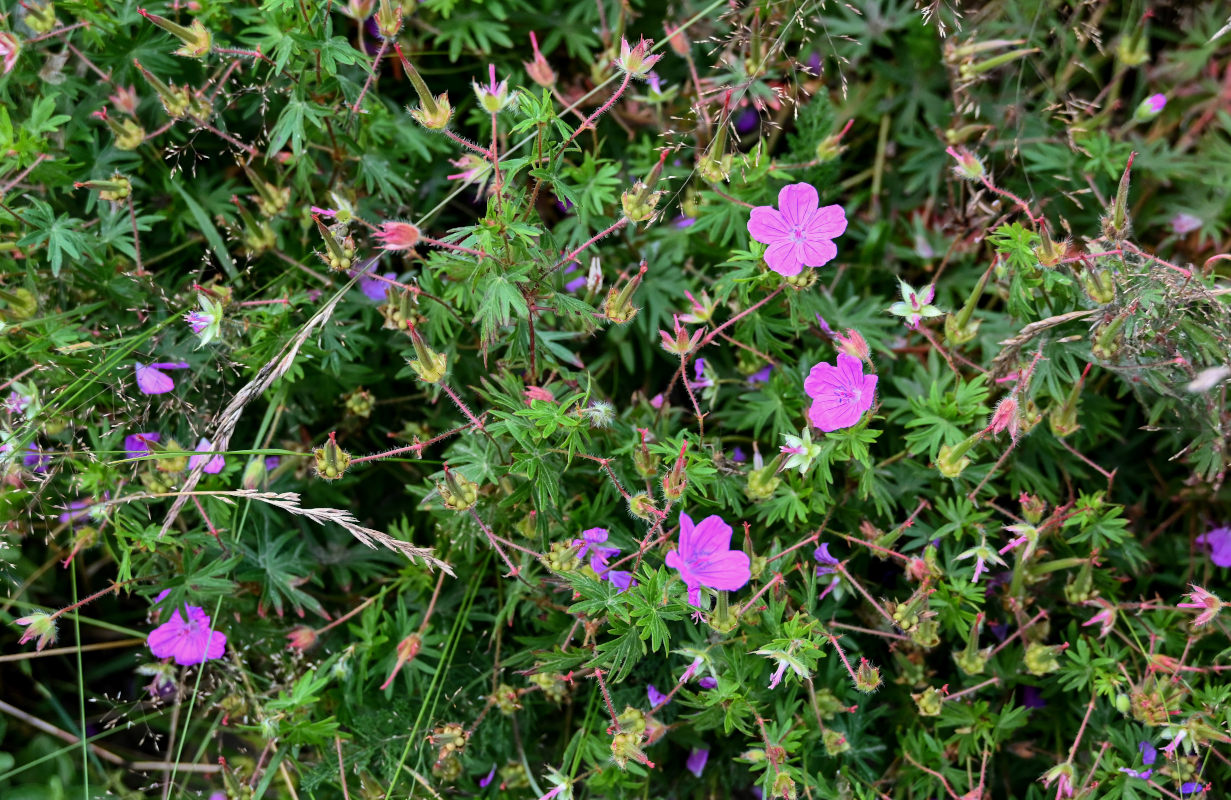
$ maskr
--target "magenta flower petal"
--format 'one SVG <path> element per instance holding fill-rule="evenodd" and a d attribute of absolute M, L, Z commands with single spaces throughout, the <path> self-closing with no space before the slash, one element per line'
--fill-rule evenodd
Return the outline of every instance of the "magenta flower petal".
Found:
<path fill-rule="evenodd" d="M 805 381 L 805 391 L 813 400 L 809 413 L 810 420 L 819 429 L 827 433 L 855 425 L 874 402 L 877 375 L 863 375 L 863 362 L 842 352 L 837 358 L 837 366 L 822 362 L 813 367 Z"/>
<path fill-rule="evenodd" d="M 668 701 L 668 697 L 651 684 L 647 684 L 647 695 L 651 708 L 656 708 Z"/>
<path fill-rule="evenodd" d="M 833 239 L 845 233 L 848 224 L 843 207 L 835 204 L 819 208 L 808 224 L 806 231 L 810 237 L 814 237 L 826 239 Z"/>
<path fill-rule="evenodd" d="M 604 577 L 617 587 L 618 591 L 625 591 L 631 587 L 634 583 L 631 571 L 617 570 L 611 570 L 606 573 Z"/>
<path fill-rule="evenodd" d="M 206 455 L 195 455 L 190 457 L 189 462 L 189 470 L 195 469 L 201 462 L 206 462 L 203 471 L 209 474 L 216 474 L 222 471 L 225 466 L 225 459 L 221 454 L 210 457 Z M 206 437 L 201 437 L 195 449 L 199 453 L 209 453 L 213 448 L 212 444 Z"/>
<path fill-rule="evenodd" d="M 803 268 L 803 263 L 800 258 L 796 242 L 789 238 L 783 238 L 775 241 L 768 246 L 764 255 L 766 263 L 773 271 L 786 277 L 791 277 L 799 274 Z"/>
<path fill-rule="evenodd" d="M 831 241 L 824 239 L 811 241 L 807 240 L 799 242 L 797 246 L 796 257 L 805 265 L 811 267 L 821 267 L 837 256 L 837 246 Z"/>
<path fill-rule="evenodd" d="M 718 681 L 714 678 L 710 676 L 706 676 L 699 679 L 698 684 L 702 689 L 712 689 L 717 687 Z"/>
<path fill-rule="evenodd" d="M 666 565 L 677 570 L 688 589 L 690 604 L 699 605 L 699 587 L 704 586 L 714 589 L 733 591 L 742 588 L 750 579 L 750 559 L 746 553 L 729 549 L 733 530 L 719 517 L 713 514 L 695 525 L 687 514 L 680 512 L 680 547 L 667 554 Z"/>
<path fill-rule="evenodd" d="M 730 543 L 733 532 L 731 527 L 716 515 L 709 516 L 691 528 L 686 536 L 683 531 L 683 519 L 685 515 L 681 514 L 681 535 L 680 550 L 684 560 L 695 563 L 717 556 L 730 550 Z"/>
<path fill-rule="evenodd" d="M 159 432 L 145 432 L 128 435 L 124 438 L 124 448 L 128 458 L 135 458 L 147 455 L 150 451 L 149 442 L 159 442 L 161 437 Z"/>
<path fill-rule="evenodd" d="M 496 765 L 494 765 L 486 777 L 479 780 L 479 785 L 481 788 L 485 788 L 491 784 L 496 773 Z"/>
<path fill-rule="evenodd" d="M 159 658 L 172 658 L 178 665 L 187 666 L 222 657 L 225 651 L 226 635 L 211 628 L 211 619 L 201 607 L 187 606 L 189 617 L 186 622 L 180 609 L 176 609 L 172 617 L 149 634 L 146 642 L 154 655 Z"/>
<path fill-rule="evenodd" d="M 818 211 L 819 201 L 817 190 L 809 184 L 803 183 L 798 183 L 785 186 L 779 192 L 779 209 L 789 225 L 793 227 L 797 226 L 806 227 L 812 216 Z"/>
<path fill-rule="evenodd" d="M 790 226 L 779 211 L 769 206 L 753 208 L 747 228 L 753 239 L 759 242 L 767 244 L 790 236 Z"/>
<path fill-rule="evenodd" d="M 1209 548 L 1211 562 L 1220 567 L 1231 567 L 1231 527 L 1224 526 L 1210 530 L 1209 532 L 1196 537 L 1196 543 Z"/>

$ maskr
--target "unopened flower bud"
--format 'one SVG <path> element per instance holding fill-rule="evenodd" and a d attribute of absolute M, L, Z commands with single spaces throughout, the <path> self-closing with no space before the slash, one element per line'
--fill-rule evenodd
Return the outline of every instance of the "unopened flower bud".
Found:
<path fill-rule="evenodd" d="M 422 381 L 432 384 L 439 383 L 445 377 L 447 366 L 447 355 L 438 353 L 428 346 L 413 323 L 407 322 L 407 327 L 410 333 L 418 359 L 409 362 L 409 366 L 413 369 Z"/>
<path fill-rule="evenodd" d="M 1022 491 L 1019 497 L 1019 502 L 1023 518 L 1029 523 L 1036 526 L 1042 519 L 1047 507 L 1047 501 L 1035 495 L 1029 495 Z"/>
<path fill-rule="evenodd" d="M 956 445 L 945 445 L 940 448 L 936 463 L 937 470 L 946 478 L 957 478 L 971 462 L 965 455 L 979 438 L 979 434 L 974 434 Z"/>
<path fill-rule="evenodd" d="M 563 702 L 568 697 L 568 684 L 559 673 L 542 672 L 529 675 L 529 681 L 539 687 L 545 696 L 550 700 L 557 703 Z"/>
<path fill-rule="evenodd" d="M 870 350 L 867 342 L 859 332 L 853 329 L 847 329 L 845 334 L 839 334 L 836 338 L 836 346 L 839 351 L 859 360 L 867 362 L 870 360 Z"/>
<path fill-rule="evenodd" d="M 531 30 L 530 35 L 534 57 L 532 61 L 522 63 L 529 77 L 538 85 L 548 89 L 556 84 L 556 75 L 539 49 L 536 34 Z"/>
<path fill-rule="evenodd" d="M 622 325 L 630 322 L 640 309 L 631 303 L 632 297 L 648 268 L 644 259 L 640 264 L 639 272 L 631 278 L 621 287 L 612 287 L 609 291 L 603 309 L 605 317 L 611 322 L 618 325 Z"/>
<path fill-rule="evenodd" d="M 305 625 L 299 625 L 294 627 L 286 635 L 288 642 L 287 649 L 305 652 L 315 646 L 319 638 L 317 632 L 309 626 Z"/>
<path fill-rule="evenodd" d="M 1019 411 L 1017 398 L 1013 393 L 1002 399 L 996 406 L 989 424 L 988 428 L 994 435 L 1007 430 L 1012 440 L 1016 441 L 1019 435 Z"/>
<path fill-rule="evenodd" d="M 1166 94 L 1156 93 L 1144 99 L 1137 107 L 1134 112 L 1133 120 L 1140 123 L 1149 121 L 1156 117 L 1163 110 L 1167 102 Z"/>
<path fill-rule="evenodd" d="M 242 474 L 241 481 L 241 488 L 248 490 L 257 490 L 265 488 L 268 484 L 268 475 L 264 457 L 258 456 L 249 461 Z"/>
<path fill-rule="evenodd" d="M 1057 241 L 1052 239 L 1048 231 L 1042 230 L 1039 244 L 1034 249 L 1035 256 L 1043 268 L 1050 269 L 1054 268 L 1060 264 L 1067 254 L 1070 246 L 1069 240 L 1065 239 Z"/>
<path fill-rule="evenodd" d="M 674 332 L 670 333 L 660 329 L 661 345 L 664 350 L 677 356 L 684 356 L 690 353 L 696 348 L 697 344 L 704 333 L 704 329 L 699 329 L 691 334 L 680 324 L 679 315 L 674 315 Z"/>
<path fill-rule="evenodd" d="M 199 20 L 193 19 L 188 28 L 157 15 L 152 14 L 143 9 L 138 9 L 138 13 L 159 27 L 175 36 L 182 42 L 184 46 L 173 52 L 177 55 L 194 58 L 202 58 L 210 51 L 212 44 L 212 36 Z"/>
<path fill-rule="evenodd" d="M 663 479 L 662 488 L 664 496 L 671 501 L 677 501 L 683 494 L 688 481 L 685 473 L 686 455 L 688 444 L 686 440 L 682 445 L 680 452 L 672 468 Z"/>
<path fill-rule="evenodd" d="M 323 447 L 314 449 L 315 470 L 318 477 L 328 480 L 335 480 L 341 477 L 349 465 L 352 457 L 337 445 L 335 432 L 330 432 L 328 440 Z"/>
<path fill-rule="evenodd" d="M 1102 230 L 1104 237 L 1117 244 L 1127 237 L 1131 229 L 1131 222 L 1128 217 L 1128 194 L 1130 183 L 1130 171 L 1136 153 L 1132 152 L 1129 156 L 1110 210 L 1102 219 Z"/>
<path fill-rule="evenodd" d="M 468 479 L 463 475 L 455 470 L 450 470 L 447 463 L 443 465 L 445 482 L 436 484 L 437 490 L 441 496 L 445 506 L 456 511 L 464 511 L 469 509 L 477 502 L 478 494 L 478 485 Z"/>
<path fill-rule="evenodd" d="M 646 439 L 648 432 L 644 429 L 639 429 L 640 435 L 640 443 L 633 453 L 634 466 L 640 476 L 648 479 L 656 475 L 661 460 L 659 456 L 650 452 L 646 443 Z"/>
<path fill-rule="evenodd" d="M 1113 361 L 1118 360 L 1125 344 L 1123 328 L 1129 317 L 1129 313 L 1124 313 L 1107 322 L 1100 323 L 1092 332 L 1091 352 L 1097 358 L 1103 361 Z"/>

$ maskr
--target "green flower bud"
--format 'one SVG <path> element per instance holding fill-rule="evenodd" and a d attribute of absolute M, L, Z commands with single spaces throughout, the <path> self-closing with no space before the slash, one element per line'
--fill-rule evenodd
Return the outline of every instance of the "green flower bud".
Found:
<path fill-rule="evenodd" d="M 861 658 L 860 664 L 856 672 L 855 683 L 855 687 L 858 691 L 868 694 L 874 693 L 881 685 L 882 681 L 879 668 L 872 665 L 867 659 Z"/>
<path fill-rule="evenodd" d="M 421 380 L 427 383 L 434 384 L 438 383 L 444 378 L 447 368 L 447 356 L 433 350 L 427 345 L 414 324 L 407 322 L 407 327 L 410 333 L 416 351 L 417 359 L 409 362 L 409 366 L 414 370 Z"/>
<path fill-rule="evenodd" d="M 552 543 L 548 551 L 543 557 L 542 561 L 548 569 L 558 572 L 571 572 L 576 570 L 581 563 L 578 554 L 578 547 L 570 542 L 558 541 Z"/>
<path fill-rule="evenodd" d="M 836 756 L 849 750 L 851 746 L 845 735 L 838 731 L 833 729 L 826 729 L 822 735 L 822 743 L 828 756 Z"/>
<path fill-rule="evenodd" d="M 630 498 L 629 503 L 629 510 L 635 516 L 643 520 L 650 521 L 657 519 L 660 513 L 651 497 L 645 493 L 638 493 Z"/>
<path fill-rule="evenodd" d="M 341 477 L 349 465 L 352 457 L 336 444 L 336 432 L 330 432 L 328 440 L 322 448 L 314 449 L 315 470 L 318 477 L 328 480 L 335 480 Z"/>
<path fill-rule="evenodd" d="M 460 473 L 455 470 L 451 471 L 446 462 L 443 466 L 445 482 L 436 484 L 437 489 L 443 500 L 446 507 L 456 511 L 464 511 L 469 509 L 477 502 L 478 492 L 478 485 L 468 480 Z"/>
<path fill-rule="evenodd" d="M 603 308 L 604 316 L 611 322 L 618 325 L 628 324 L 640 310 L 630 302 L 633 295 L 648 268 L 645 260 L 640 263 L 639 272 L 626 282 L 623 287 L 612 287 L 609 291 Z"/>
<path fill-rule="evenodd" d="M 1023 662 L 1030 674 L 1037 676 L 1042 676 L 1058 670 L 1060 666 L 1056 655 L 1064 646 L 1053 646 L 1045 645 L 1039 642 L 1033 642 L 1027 646 Z"/>
<path fill-rule="evenodd" d="M 920 693 L 912 693 L 912 698 L 916 705 L 918 713 L 922 716 L 939 716 L 943 702 L 943 697 L 939 691 L 933 687 L 929 687 Z"/>
<path fill-rule="evenodd" d="M 212 36 L 199 20 L 194 19 L 187 28 L 157 15 L 152 14 L 143 9 L 138 9 L 138 13 L 159 27 L 175 36 L 183 43 L 182 47 L 173 52 L 177 55 L 193 58 L 202 58 L 210 51 L 212 44 Z"/>

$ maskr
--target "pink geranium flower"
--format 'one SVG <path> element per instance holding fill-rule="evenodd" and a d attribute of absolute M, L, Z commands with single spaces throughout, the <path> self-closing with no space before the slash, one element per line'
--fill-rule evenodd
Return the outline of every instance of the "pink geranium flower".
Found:
<path fill-rule="evenodd" d="M 767 245 L 764 257 L 770 269 L 784 276 L 797 276 L 804 266 L 821 267 L 836 257 L 837 249 L 832 240 L 845 232 L 847 225 L 844 209 L 838 204 L 820 208 L 817 190 L 809 184 L 798 183 L 786 186 L 779 192 L 779 209 L 764 205 L 753 209 L 747 227 L 752 239 Z"/>
<path fill-rule="evenodd" d="M 146 365 L 136 361 L 135 366 L 135 375 L 139 391 L 147 395 L 163 394 L 172 391 L 175 386 L 174 380 L 161 370 L 176 369 L 185 369 L 189 367 L 188 362 L 160 362 Z"/>
<path fill-rule="evenodd" d="M 189 458 L 189 469 L 194 470 L 200 463 L 205 463 L 203 471 L 209 474 L 218 474 L 225 466 L 225 459 L 220 453 L 211 457 L 207 454 L 213 450 L 213 444 L 206 437 L 201 437 L 194 451 L 206 455 L 194 455 Z"/>
<path fill-rule="evenodd" d="M 873 403 L 878 376 L 863 374 L 863 361 L 841 352 L 837 357 L 837 366 L 823 362 L 814 366 L 805 381 L 805 392 L 814 400 L 808 414 L 812 424 L 822 431 L 829 432 L 854 426 Z"/>
<path fill-rule="evenodd" d="M 417 227 L 409 223 L 393 221 L 387 221 L 381 224 L 381 229 L 374 234 L 375 238 L 380 239 L 381 247 L 388 251 L 399 251 L 413 249 L 420 240 L 420 232 Z"/>
<path fill-rule="evenodd" d="M 225 653 L 226 635 L 212 629 L 212 621 L 201 607 L 187 605 L 188 619 L 184 619 L 181 609 L 176 609 L 170 619 L 149 634 L 147 643 L 155 657 L 162 658 L 173 658 L 176 664 L 183 666 L 199 664 L 207 660 L 220 658 Z M 155 600 L 160 601 L 168 593 L 164 591 Z"/>
<path fill-rule="evenodd" d="M 666 565 L 677 570 L 688 588 L 689 603 L 699 607 L 699 590 L 702 585 L 717 590 L 735 591 L 746 585 L 751 578 L 749 557 L 745 552 L 730 550 L 732 528 L 716 515 L 711 515 L 695 525 L 689 516 L 681 512 L 679 519 L 680 527 L 680 547 L 667 554 Z"/>

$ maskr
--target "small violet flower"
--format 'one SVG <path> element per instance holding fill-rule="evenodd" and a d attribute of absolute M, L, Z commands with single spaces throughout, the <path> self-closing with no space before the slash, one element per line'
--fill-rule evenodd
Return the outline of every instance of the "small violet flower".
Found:
<path fill-rule="evenodd" d="M 647 695 L 651 708 L 657 708 L 669 702 L 669 697 L 661 692 L 652 684 L 647 684 Z"/>
<path fill-rule="evenodd" d="M 225 465 L 225 459 L 220 453 L 211 457 L 204 455 L 194 455 L 189 458 L 189 470 L 192 470 L 205 461 L 204 472 L 210 474 L 216 474 L 222 471 Z M 212 444 L 206 437 L 201 437 L 194 452 L 208 454 L 213 448 Z"/>
<path fill-rule="evenodd" d="M 717 679 L 710 676 L 706 676 L 699 679 L 698 684 L 702 689 L 712 689 L 717 687 L 718 683 Z"/>
<path fill-rule="evenodd" d="M 812 424 L 825 433 L 854 426 L 873 403 L 878 376 L 863 374 L 863 362 L 844 353 L 838 353 L 836 366 L 824 362 L 813 366 L 805 382 L 805 392 L 814 400 L 808 412 Z"/>
<path fill-rule="evenodd" d="M 397 273 L 393 272 L 387 272 L 378 277 L 373 276 L 361 278 L 359 284 L 361 292 L 370 300 L 374 302 L 383 302 L 386 298 L 388 288 L 393 284 L 389 283 L 396 279 Z"/>
<path fill-rule="evenodd" d="M 480 788 L 485 788 L 491 784 L 494 779 L 497 767 L 494 763 L 493 766 L 487 776 L 479 780 L 479 784 Z"/>
<path fill-rule="evenodd" d="M 751 577 L 749 556 L 743 552 L 730 549 L 732 528 L 716 515 L 711 515 L 695 525 L 688 515 L 682 512 L 679 517 L 680 531 L 680 546 L 666 555 L 666 566 L 677 570 L 688 589 L 689 602 L 694 606 L 700 606 L 700 586 L 718 590 L 735 591 L 746 585 Z"/>
<path fill-rule="evenodd" d="M 686 763 L 686 768 L 697 778 L 701 777 L 708 759 L 709 751 L 707 748 L 694 748 L 688 757 Z"/>
<path fill-rule="evenodd" d="M 764 205 L 753 209 L 747 227 L 750 237 L 767 246 L 764 256 L 767 266 L 778 274 L 788 277 L 799 275 L 804 266 L 815 267 L 823 266 L 837 256 L 837 249 L 832 240 L 843 234 L 847 227 L 844 208 L 838 204 L 820 207 L 817 190 L 808 183 L 786 185 L 779 193 L 779 209 Z"/>
<path fill-rule="evenodd" d="M 822 543 L 819 547 L 814 550 L 814 558 L 818 563 L 816 570 L 817 576 L 830 575 L 836 573 L 835 567 L 841 562 L 829 553 L 828 543 Z"/>
<path fill-rule="evenodd" d="M 1210 553 L 1210 560 L 1218 567 L 1231 567 L 1231 527 L 1221 526 L 1197 537 L 1196 543 L 1207 546 Z"/>
<path fill-rule="evenodd" d="M 173 658 L 176 664 L 183 666 L 199 664 L 207 660 L 221 658 L 225 652 L 226 635 L 212 629 L 212 621 L 201 607 L 187 606 L 188 620 L 182 616 L 183 609 L 176 609 L 170 619 L 151 632 L 146 641 L 154 655 L 159 658 Z M 157 603 L 169 593 L 165 590 L 155 598 Z"/>
<path fill-rule="evenodd" d="M 173 379 L 162 371 L 172 369 L 187 369 L 189 366 L 187 362 L 159 362 L 146 365 L 135 361 L 135 375 L 139 391 L 147 395 L 154 395 L 166 393 L 171 391 L 176 387 Z"/>

